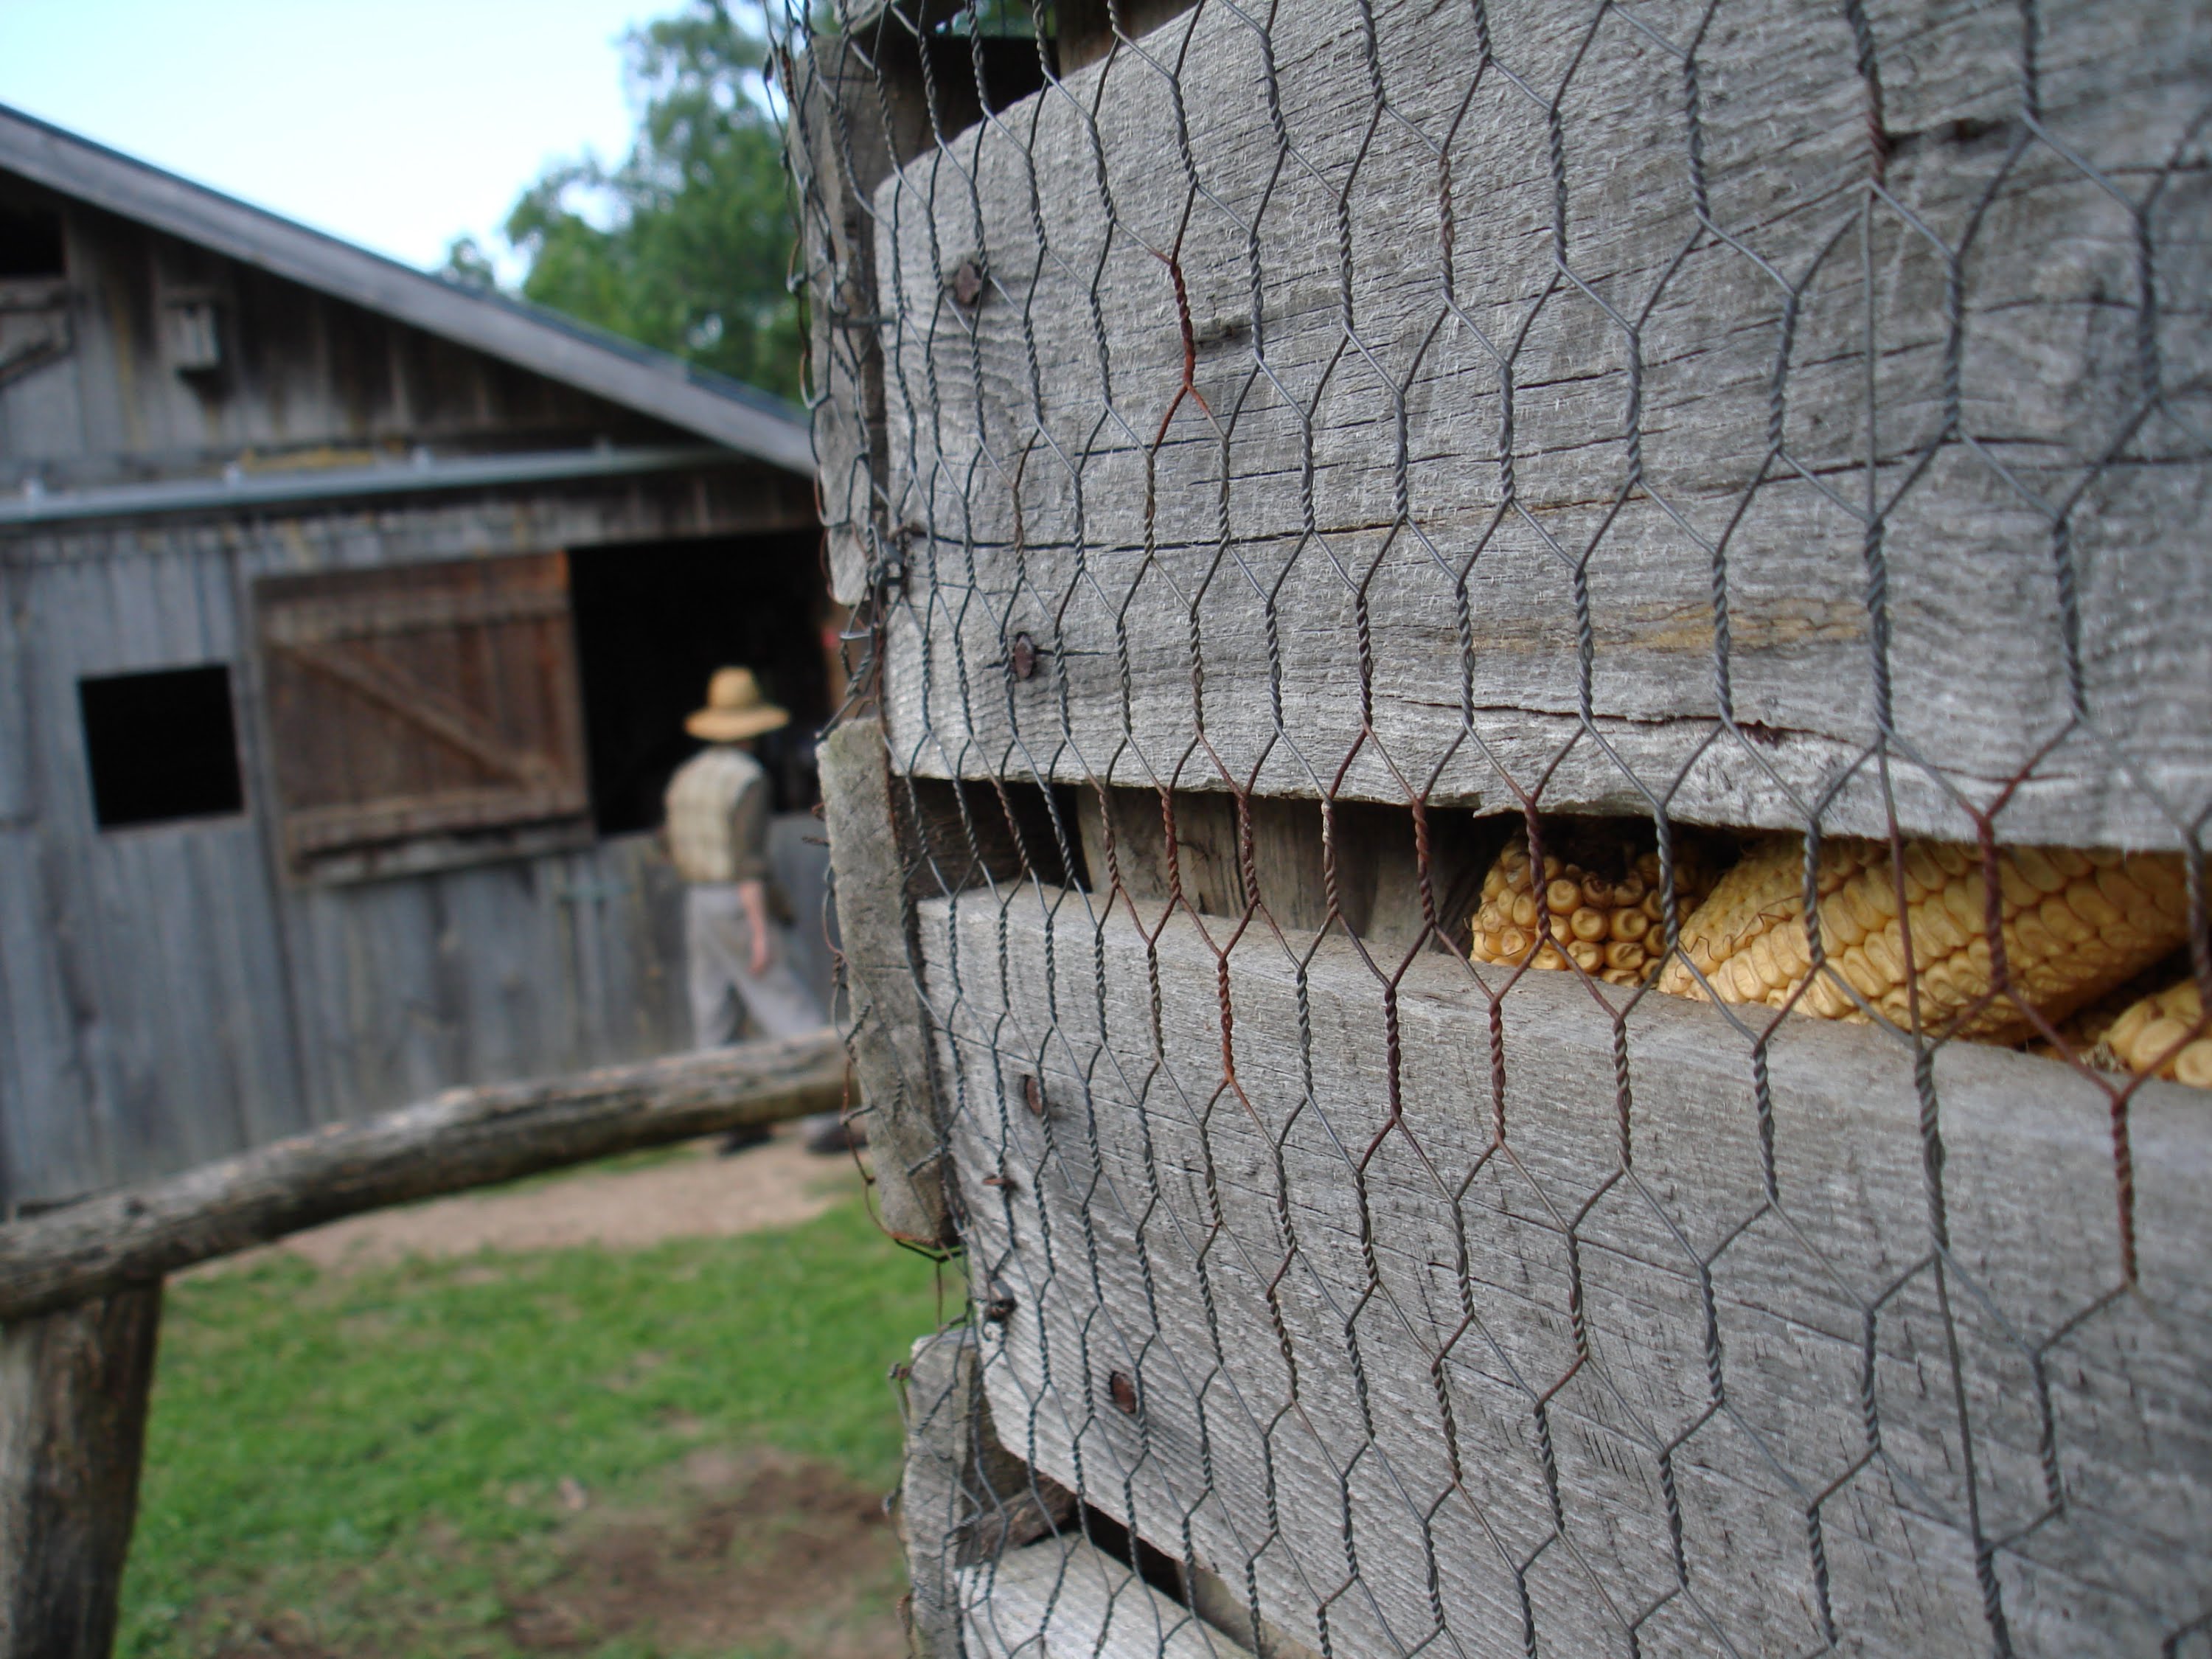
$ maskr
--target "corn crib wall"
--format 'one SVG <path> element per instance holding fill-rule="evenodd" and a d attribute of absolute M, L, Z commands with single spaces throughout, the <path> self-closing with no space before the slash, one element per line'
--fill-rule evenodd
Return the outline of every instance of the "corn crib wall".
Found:
<path fill-rule="evenodd" d="M 2158 1073 L 2202 1073 L 2204 814 L 2212 804 L 2212 560 L 2206 556 L 2212 12 L 2180 3 L 1858 0 L 1418 6 L 1395 1 L 860 7 L 773 19 L 802 230 L 822 489 L 859 690 L 823 751 L 854 1052 L 885 1227 L 957 1258 L 968 1304 L 912 1357 L 903 1505 L 916 1650 L 930 1655 L 2212 1654 L 2212 1094 Z"/>

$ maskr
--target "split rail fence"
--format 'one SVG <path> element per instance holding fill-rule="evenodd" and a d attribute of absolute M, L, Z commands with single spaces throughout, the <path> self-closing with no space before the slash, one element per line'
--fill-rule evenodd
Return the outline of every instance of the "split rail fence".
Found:
<path fill-rule="evenodd" d="M 349 1215 L 484 1186 L 628 1152 L 840 1108 L 848 1068 L 842 1045 L 828 1029 L 802 1037 L 762 1042 L 549 1079 L 456 1088 L 408 1108 L 281 1139 L 166 1179 L 109 1192 L 0 1224 L 0 1659 L 108 1659 L 117 1634 L 120 1588 L 133 1528 L 166 1276 Z"/>
<path fill-rule="evenodd" d="M 811 308 L 815 428 L 836 599 L 854 607 L 854 697 L 823 752 L 851 1024 L 885 1226 L 962 1261 L 966 1310 L 914 1355 L 903 1509 L 917 1646 L 927 1655 L 2212 1655 L 2212 1094 L 2115 1063 L 2081 1006 L 2159 957 L 2172 1071 L 2212 977 L 2203 877 L 2212 754 L 2212 11 L 2172 0 L 1063 1 L 838 0 L 775 16 Z"/>

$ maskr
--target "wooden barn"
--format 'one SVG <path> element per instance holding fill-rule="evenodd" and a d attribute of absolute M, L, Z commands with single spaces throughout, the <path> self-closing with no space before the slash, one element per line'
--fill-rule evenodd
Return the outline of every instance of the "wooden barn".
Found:
<path fill-rule="evenodd" d="M 403 1103 L 449 1085 L 569 1071 L 686 1046 L 677 881 L 653 845 L 661 783 L 690 747 L 680 726 L 717 663 L 747 660 L 798 719 L 765 757 L 783 799 L 776 842 L 805 913 L 814 730 L 836 693 L 807 428 L 777 399 L 510 301 L 430 277 L 0 108 L 0 1195 L 11 1212 L 205 1160 L 275 1136 Z"/>

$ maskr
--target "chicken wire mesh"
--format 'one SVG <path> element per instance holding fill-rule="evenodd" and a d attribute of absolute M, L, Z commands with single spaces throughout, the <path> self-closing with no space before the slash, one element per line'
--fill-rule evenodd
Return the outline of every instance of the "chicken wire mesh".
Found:
<path fill-rule="evenodd" d="M 855 997 L 856 1043 L 884 1037 L 868 1103 L 879 1180 L 940 1190 L 969 1305 L 914 1368 L 906 1505 L 917 1644 L 932 1653 L 2212 1653 L 2212 1100 L 2203 845 L 2212 789 L 2206 330 L 2212 15 L 2182 5 L 1668 3 L 855 5 L 775 15 L 813 321 L 813 403 L 835 586 L 854 610 L 848 722 L 878 768 L 897 994 Z M 867 878 L 848 837 L 840 907 Z"/>

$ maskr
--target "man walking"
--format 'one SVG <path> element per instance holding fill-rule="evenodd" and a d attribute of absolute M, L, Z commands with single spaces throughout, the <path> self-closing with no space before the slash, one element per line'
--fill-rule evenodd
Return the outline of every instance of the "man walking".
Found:
<path fill-rule="evenodd" d="M 811 1032 L 830 1023 L 817 997 L 792 969 L 784 930 L 790 919 L 787 902 L 773 879 L 767 855 L 772 794 L 767 775 L 750 750 L 758 737 L 787 725 L 788 713 L 766 700 L 749 668 L 724 667 L 712 676 L 706 705 L 686 719 L 686 730 L 709 745 L 676 770 L 665 795 L 666 836 L 671 858 L 687 884 L 684 912 L 689 990 L 696 1046 L 706 1049 L 733 1044 L 748 1020 L 758 1035 L 781 1038 Z M 809 1121 L 809 1147 L 829 1152 L 847 1144 L 836 1115 Z M 723 1150 L 734 1151 L 767 1138 L 764 1131 L 733 1133 Z"/>

